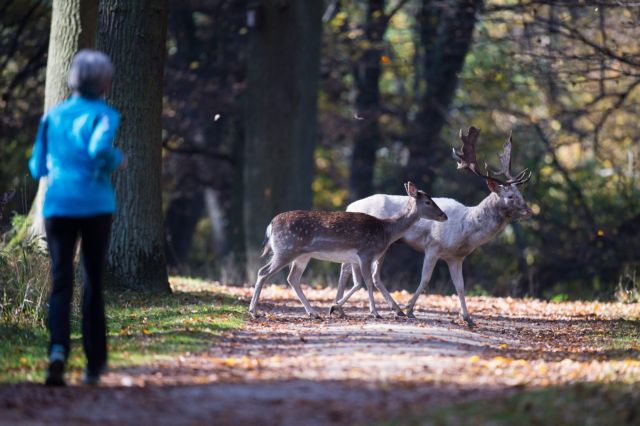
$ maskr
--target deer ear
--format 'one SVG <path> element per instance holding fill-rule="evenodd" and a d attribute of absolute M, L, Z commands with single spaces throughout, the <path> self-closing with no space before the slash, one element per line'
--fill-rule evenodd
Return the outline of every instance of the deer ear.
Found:
<path fill-rule="evenodd" d="M 417 198 L 418 193 L 418 189 L 417 188 L 413 183 L 409 181 L 410 182 L 405 183 L 405 189 L 408 195 L 414 198 Z"/>
<path fill-rule="evenodd" d="M 501 191 L 501 185 L 493 180 L 489 179 L 486 179 L 487 185 L 490 191 L 499 194 Z"/>

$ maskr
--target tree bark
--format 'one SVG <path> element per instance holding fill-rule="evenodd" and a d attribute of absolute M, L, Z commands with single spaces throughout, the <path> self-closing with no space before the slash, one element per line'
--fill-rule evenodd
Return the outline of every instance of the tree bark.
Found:
<path fill-rule="evenodd" d="M 316 134 L 317 96 L 321 34 L 322 1 L 266 0 L 255 7 L 257 18 L 254 26 L 250 28 L 247 76 L 246 109 L 246 129 L 244 179 L 244 212 L 247 271 L 251 281 L 255 276 L 265 230 L 274 214 L 287 210 L 310 208 L 312 198 L 311 183 L 313 175 L 313 156 Z"/>
<path fill-rule="evenodd" d="M 213 229 L 221 226 L 225 232 L 214 232 L 212 236 L 218 243 L 236 234 L 236 226 L 243 228 L 241 192 L 234 187 L 242 185 L 242 169 L 238 150 L 242 147 L 236 136 L 242 108 L 238 94 L 243 86 L 246 61 L 246 37 L 237 31 L 245 25 L 246 0 L 233 0 L 191 4 L 194 2 L 170 1 L 169 18 L 169 36 L 175 39 L 176 51 L 167 58 L 165 91 L 169 109 L 177 113 L 165 117 L 165 135 L 164 176 L 170 185 L 164 187 L 170 201 L 165 218 L 165 226 L 167 233 L 167 257 L 171 272 L 177 265 L 181 271 L 188 271 L 187 257 L 194 234 L 195 226 L 203 216 L 205 205 L 210 212 L 208 200 L 216 199 L 224 214 L 220 223 L 211 223 Z M 198 31 L 193 16 L 195 8 L 210 20 L 212 31 Z M 231 248 L 228 244 L 217 245 L 215 260 L 218 264 Z M 237 201 L 240 206 L 239 214 L 230 207 Z"/>
<path fill-rule="evenodd" d="M 183 274 L 188 273 L 188 268 L 185 264 L 190 250 L 194 232 L 196 228 L 197 224 L 204 212 L 205 204 L 202 190 L 195 190 L 188 193 L 182 193 L 171 200 L 167 209 L 165 220 L 167 265 L 175 273 Z"/>
<path fill-rule="evenodd" d="M 189 273 L 189 268 L 186 263 L 196 227 L 204 212 L 203 183 L 202 170 L 211 166 L 199 155 L 187 155 L 170 152 L 163 157 L 164 173 L 170 176 L 175 183 L 168 191 L 169 202 L 166 211 L 164 223 L 165 231 L 167 264 L 171 273 L 184 275 Z M 169 7 L 168 31 L 175 38 L 177 51 L 166 64 L 167 71 L 186 70 L 192 62 L 197 60 L 197 41 L 195 35 L 196 29 L 193 20 L 193 5 L 183 1 L 171 1 Z M 182 135 L 186 141 L 183 146 L 206 152 L 209 142 L 202 120 L 192 120 L 187 130 L 182 128 Z M 177 96 L 173 93 L 192 93 L 195 85 L 187 86 L 183 85 L 177 88 L 167 87 L 171 99 Z M 190 110 L 181 108 L 182 116 L 189 116 Z M 172 132 L 171 122 L 165 128 Z M 188 75 L 196 76 L 195 70 Z M 171 79 L 171 74 L 167 74 L 167 79 Z M 196 71 L 201 75 L 200 68 Z"/>
<path fill-rule="evenodd" d="M 130 159 L 127 169 L 115 174 L 117 205 L 107 262 L 107 286 L 131 289 L 169 292 L 164 245 L 161 188 L 161 149 L 163 77 L 167 23 L 167 0 L 102 0 L 100 7 L 100 17 L 97 46 L 111 56 L 115 70 L 113 85 L 108 100 L 122 115 L 116 143 Z"/>
<path fill-rule="evenodd" d="M 95 47 L 98 16 L 98 0 L 53 0 L 51 26 L 47 59 L 45 91 L 45 112 L 67 98 L 71 94 L 67 85 L 68 69 L 74 56 L 79 49 Z M 19 239 L 44 236 L 44 219 L 42 215 L 42 209 L 47 186 L 46 178 L 42 178 L 39 183 L 38 190 L 29 213 L 23 232 L 19 232 Z"/>
<path fill-rule="evenodd" d="M 426 86 L 410 139 L 409 149 L 410 155 L 405 175 L 423 189 L 428 191 L 435 176 L 434 166 L 442 162 L 451 150 L 440 144 L 440 133 L 447 121 L 448 111 L 458 83 L 458 74 L 462 69 L 466 55 L 471 45 L 476 16 L 483 4 L 482 0 L 457 0 L 453 2 L 444 2 L 429 0 L 424 0 L 419 18 L 422 45 L 425 51 L 423 55 L 424 79 Z"/>
<path fill-rule="evenodd" d="M 349 199 L 353 201 L 371 195 L 373 187 L 373 178 L 376 152 L 381 135 L 379 123 L 380 107 L 380 99 L 379 82 L 381 71 L 380 63 L 382 52 L 381 44 L 386 30 L 388 21 L 384 13 L 385 5 L 385 0 L 368 0 L 367 19 L 365 30 L 365 39 L 368 45 L 355 65 L 353 74 L 357 92 L 356 100 L 357 122 L 358 127 L 354 142 L 351 158 L 349 184 Z"/>

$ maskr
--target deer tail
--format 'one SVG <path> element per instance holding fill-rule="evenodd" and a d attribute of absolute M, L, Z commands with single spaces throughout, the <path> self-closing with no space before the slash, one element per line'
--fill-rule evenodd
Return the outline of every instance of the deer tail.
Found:
<path fill-rule="evenodd" d="M 271 249 L 271 245 L 269 243 L 270 235 L 271 237 L 272 226 L 273 225 L 269 224 L 266 230 L 264 239 L 262 243 L 263 249 L 263 253 L 262 251 L 261 257 L 263 257 L 268 254 Z"/>

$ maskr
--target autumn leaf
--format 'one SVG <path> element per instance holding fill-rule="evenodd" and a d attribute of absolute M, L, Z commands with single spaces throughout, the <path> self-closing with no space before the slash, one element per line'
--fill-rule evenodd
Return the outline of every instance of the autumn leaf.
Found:
<path fill-rule="evenodd" d="M 224 363 L 225 366 L 229 367 L 233 367 L 238 363 L 237 359 L 233 358 L 226 358 L 223 363 Z"/>

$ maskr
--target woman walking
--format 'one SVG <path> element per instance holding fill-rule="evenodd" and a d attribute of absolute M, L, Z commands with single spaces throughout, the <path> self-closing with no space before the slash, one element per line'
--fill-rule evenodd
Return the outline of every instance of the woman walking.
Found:
<path fill-rule="evenodd" d="M 126 158 L 119 149 L 112 146 L 120 118 L 118 112 L 108 106 L 102 98 L 110 89 L 113 73 L 113 65 L 105 54 L 92 50 L 82 50 L 73 58 L 68 77 L 68 84 L 73 93 L 69 99 L 51 109 L 42 117 L 29 166 L 33 178 L 47 177 L 47 190 L 43 207 L 46 235 L 51 260 L 52 284 L 47 321 L 50 335 L 49 350 L 49 362 L 45 384 L 53 386 L 65 386 L 64 372 L 70 349 L 70 309 L 73 287 L 73 262 L 77 239 L 81 240 L 81 259 L 84 282 L 82 302 L 82 341 L 87 360 L 84 380 L 86 384 L 97 384 L 107 365 L 106 327 L 101 275 L 109 239 L 112 216 L 116 206 L 114 190 L 111 181 L 111 172 L 126 166 Z"/>

